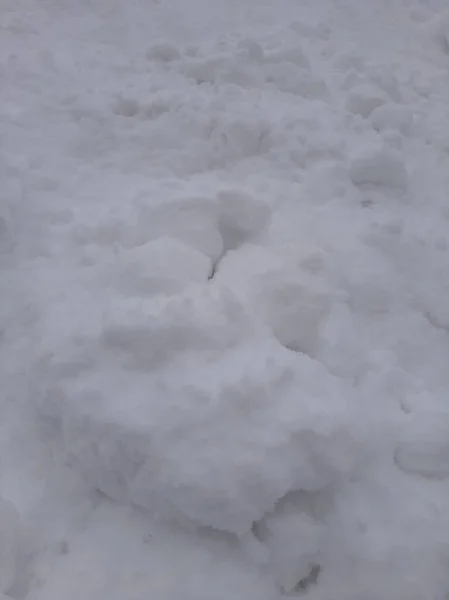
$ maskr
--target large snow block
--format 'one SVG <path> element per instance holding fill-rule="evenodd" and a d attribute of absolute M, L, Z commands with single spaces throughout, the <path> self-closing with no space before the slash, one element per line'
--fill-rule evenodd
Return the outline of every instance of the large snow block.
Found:
<path fill-rule="evenodd" d="M 128 315 L 123 304 L 104 317 L 97 336 L 82 335 L 77 327 L 57 344 L 57 351 L 48 360 L 40 409 L 53 425 L 66 459 L 86 477 L 90 484 L 118 501 L 138 504 L 164 518 L 199 524 L 240 534 L 245 532 L 292 489 L 317 490 L 346 475 L 351 470 L 357 453 L 354 431 L 354 406 L 350 393 L 315 360 L 286 350 L 249 316 L 230 292 L 210 285 L 196 287 L 162 305 L 155 303 L 134 303 Z"/>

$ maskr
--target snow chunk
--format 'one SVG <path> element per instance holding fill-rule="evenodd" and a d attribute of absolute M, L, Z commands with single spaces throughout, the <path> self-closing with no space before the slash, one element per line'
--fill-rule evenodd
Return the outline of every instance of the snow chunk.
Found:
<path fill-rule="evenodd" d="M 113 107 L 113 112 L 118 115 L 126 117 L 135 117 L 139 112 L 140 106 L 137 100 L 130 98 L 118 97 Z"/>
<path fill-rule="evenodd" d="M 327 85 L 323 80 L 311 74 L 309 70 L 303 68 L 297 70 L 291 85 L 291 92 L 311 100 L 314 99 L 327 99 L 329 92 Z M 286 88 L 285 91 L 289 91 Z"/>
<path fill-rule="evenodd" d="M 128 303 L 103 316 L 98 337 L 82 336 L 79 327 L 60 341 L 49 363 L 48 377 L 40 407 L 44 415 L 51 417 L 69 462 L 83 473 L 91 485 L 117 500 L 138 504 L 165 518 L 184 520 L 240 534 L 247 531 L 289 491 L 297 489 L 312 490 L 320 489 L 351 470 L 355 455 L 351 394 L 317 362 L 284 349 L 251 319 L 229 292 L 208 285 L 175 298 L 162 307 L 161 301 L 144 304 Z M 159 305 L 159 311 L 150 312 L 150 305 Z"/>
<path fill-rule="evenodd" d="M 375 129 L 381 131 L 389 129 L 399 131 L 405 135 L 409 135 L 413 121 L 413 114 L 411 110 L 404 106 L 393 104 L 392 103 L 377 107 L 371 114 L 371 121 Z"/>
<path fill-rule="evenodd" d="M 245 158 L 259 155 L 267 151 L 270 147 L 271 142 L 270 138 L 272 125 L 268 123 L 265 119 L 261 119 L 255 114 L 251 116 L 228 113 L 223 115 L 219 120 L 214 127 L 210 137 L 212 157 L 214 165 L 228 166 L 230 161 L 238 161 Z"/>
<path fill-rule="evenodd" d="M 309 60 L 301 47 L 296 45 L 292 47 L 279 48 L 266 53 L 265 55 L 265 59 L 267 62 L 278 63 L 282 63 L 287 62 L 295 65 L 301 67 L 308 69 L 310 66 Z"/>
<path fill-rule="evenodd" d="M 205 83 L 224 82 L 232 83 L 244 87 L 250 87 L 258 81 L 258 70 L 253 68 L 254 59 L 257 63 L 259 59 L 257 52 L 255 57 L 248 51 L 240 51 L 240 55 L 222 53 L 209 55 L 205 58 L 195 58 L 186 63 L 183 68 L 186 74 L 193 79 L 200 85 Z"/>
<path fill-rule="evenodd" d="M 173 45 L 167 42 L 162 42 L 157 44 L 156 44 L 149 48 L 146 55 L 148 59 L 157 60 L 164 62 L 170 62 L 179 59 L 181 55 L 179 49 Z"/>
<path fill-rule="evenodd" d="M 17 567 L 17 562 L 20 550 L 21 520 L 18 511 L 12 503 L 0 497 L 0 592 L 8 592 L 15 580 Z"/>
<path fill-rule="evenodd" d="M 271 215 L 271 210 L 267 204 L 249 194 L 235 190 L 223 190 L 218 195 L 218 199 L 220 206 L 220 214 L 219 227 L 224 243 L 226 249 L 233 249 L 245 242 L 249 241 L 263 229 L 269 222 Z"/>
<path fill-rule="evenodd" d="M 398 131 L 392 130 L 387 130 L 382 133 L 381 138 L 383 143 L 387 146 L 392 148 L 400 152 L 403 148 L 403 138 L 402 134 Z"/>
<path fill-rule="evenodd" d="M 163 293 L 170 294 L 181 292 L 192 282 L 205 282 L 212 271 L 212 262 L 207 256 L 175 239 L 167 237 L 162 237 L 143 245 L 133 248 L 122 250 L 111 265 L 107 277 L 107 282 L 112 284 L 127 295 L 145 296 Z"/>
<path fill-rule="evenodd" d="M 162 236 L 172 237 L 204 254 L 214 261 L 223 253 L 223 242 L 218 229 L 219 210 L 217 202 L 207 198 L 196 198 L 192 197 L 166 201 L 155 206 L 142 207 L 139 217 L 140 223 L 140 228 L 145 230 L 147 240 L 153 240 Z"/>
<path fill-rule="evenodd" d="M 445 479 L 449 477 L 449 413 L 418 412 L 411 415 L 409 420 L 395 451 L 395 460 L 398 466 L 406 472 L 425 477 L 439 479 Z"/>
<path fill-rule="evenodd" d="M 358 71 L 364 71 L 364 64 L 362 59 L 358 53 L 347 51 L 336 54 L 332 59 L 331 63 L 334 68 L 340 71 L 349 71 L 353 70 Z"/>
<path fill-rule="evenodd" d="M 356 89 L 349 92 L 346 103 L 347 110 L 354 114 L 358 114 L 366 118 L 373 112 L 372 111 L 386 102 L 386 97 L 384 93 L 373 85 L 364 84 L 360 86 Z"/>
<path fill-rule="evenodd" d="M 351 179 L 355 185 L 372 185 L 387 186 L 404 190 L 407 186 L 407 173 L 402 156 L 395 150 L 385 147 L 378 149 L 371 149 L 353 160 L 350 166 L 349 174 Z"/>
<path fill-rule="evenodd" d="M 320 553 L 324 531 L 322 525 L 306 513 L 287 512 L 282 514 L 275 513 L 265 518 L 262 523 L 262 539 L 269 549 L 271 556 L 271 563 L 278 586 L 283 592 L 288 593 L 294 592 L 300 582 L 306 579 L 315 565 L 319 564 Z"/>
<path fill-rule="evenodd" d="M 376 66 L 372 66 L 367 69 L 370 78 L 374 85 L 379 87 L 382 90 L 393 100 L 400 103 L 402 100 L 401 88 L 397 77 L 393 69 L 389 68 L 384 65 L 378 65 Z"/>
<path fill-rule="evenodd" d="M 411 7 L 409 12 L 410 16 L 411 19 L 418 22 L 424 22 L 428 20 L 429 20 L 431 14 L 428 8 L 427 8 L 421 6 L 417 7 Z"/>
<path fill-rule="evenodd" d="M 276 336 L 282 344 L 294 351 L 307 353 L 314 356 L 320 325 L 330 306 L 330 294 L 328 289 L 319 279 L 303 273 L 297 280 L 292 272 L 283 272 L 268 272 L 261 279 L 259 283 L 258 292 L 264 300 L 263 312 L 266 322 L 270 323 Z"/>
<path fill-rule="evenodd" d="M 216 280 L 232 283 L 237 293 L 245 303 L 253 308 L 255 312 L 272 330 L 277 339 L 285 346 L 293 350 L 314 355 L 320 326 L 330 307 L 332 294 L 323 279 L 316 271 L 320 269 L 323 258 L 320 253 L 310 249 L 295 262 L 286 252 L 274 253 L 253 244 L 234 252 L 227 254 L 220 265 Z"/>
<path fill-rule="evenodd" d="M 337 303 L 332 308 L 328 316 L 323 322 L 317 344 L 317 358 L 324 363 L 330 372 L 340 377 L 354 378 L 363 368 L 365 357 L 363 342 L 361 338 L 360 333 L 355 326 L 353 317 L 347 305 L 342 303 Z"/>
<path fill-rule="evenodd" d="M 264 57 L 264 51 L 260 44 L 254 40 L 250 38 L 246 38 L 239 41 L 238 46 L 239 49 L 244 51 L 249 59 L 255 62 L 262 62 Z"/>
<path fill-rule="evenodd" d="M 183 294 L 167 298 L 161 297 L 145 305 L 125 301 L 104 311 L 103 329 L 100 339 L 103 350 L 110 351 L 118 355 L 124 368 L 140 370 L 146 372 L 174 359 L 185 351 L 194 353 L 223 351 L 233 347 L 246 335 L 252 333 L 252 323 L 248 318 L 245 310 L 234 295 L 226 289 L 221 290 L 210 286 L 191 285 Z"/>

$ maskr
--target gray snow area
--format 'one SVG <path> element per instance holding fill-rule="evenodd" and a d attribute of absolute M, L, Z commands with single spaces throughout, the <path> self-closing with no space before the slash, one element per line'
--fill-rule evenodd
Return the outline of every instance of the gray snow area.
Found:
<path fill-rule="evenodd" d="M 0 600 L 283 600 L 449 600 L 449 11 L 446 0 L 1 0 L 0 17 Z"/>

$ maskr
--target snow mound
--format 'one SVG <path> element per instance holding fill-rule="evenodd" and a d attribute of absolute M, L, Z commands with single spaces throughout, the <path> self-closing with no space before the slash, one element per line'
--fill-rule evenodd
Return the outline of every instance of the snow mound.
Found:
<path fill-rule="evenodd" d="M 351 394 L 317 362 L 284 349 L 251 319 L 238 301 L 227 290 L 210 286 L 197 286 L 170 300 L 119 305 L 103 315 L 97 336 L 83 335 L 68 332 L 54 347 L 54 355 L 46 359 L 48 379 L 44 379 L 40 410 L 51 422 L 66 458 L 92 485 L 118 501 L 136 503 L 162 517 L 195 523 L 240 534 L 246 531 L 292 489 L 317 490 L 348 474 L 358 453 L 353 429 L 354 407 Z"/>

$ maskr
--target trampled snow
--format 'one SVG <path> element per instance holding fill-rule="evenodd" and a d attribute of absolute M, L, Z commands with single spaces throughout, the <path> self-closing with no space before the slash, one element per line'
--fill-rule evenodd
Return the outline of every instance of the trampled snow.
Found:
<path fill-rule="evenodd" d="M 446 600 L 449 596 L 449 149 L 449 15 L 445 0 L 129 0 L 5 0 L 0 7 L 0 179 L 0 340 L 0 599 L 9 600 L 277 600 L 287 596 L 318 600 Z"/>

